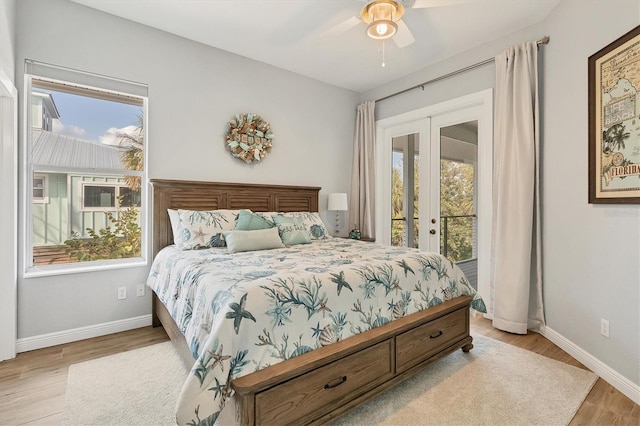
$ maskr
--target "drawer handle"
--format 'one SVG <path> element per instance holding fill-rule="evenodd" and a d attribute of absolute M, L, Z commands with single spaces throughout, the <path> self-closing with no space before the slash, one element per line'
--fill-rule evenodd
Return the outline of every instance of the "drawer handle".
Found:
<path fill-rule="evenodd" d="M 443 333 L 442 329 L 441 331 L 440 329 L 438 332 L 432 335 L 430 335 L 430 339 L 434 339 L 441 336 Z"/>
<path fill-rule="evenodd" d="M 347 376 L 342 376 L 342 378 L 338 379 L 333 383 L 329 383 L 324 385 L 324 389 L 327 389 L 334 388 L 346 382 L 347 378 Z"/>

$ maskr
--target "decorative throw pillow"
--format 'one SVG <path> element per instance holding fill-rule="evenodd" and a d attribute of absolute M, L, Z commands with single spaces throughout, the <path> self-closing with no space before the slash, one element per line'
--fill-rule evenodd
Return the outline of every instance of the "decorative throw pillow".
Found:
<path fill-rule="evenodd" d="M 260 230 L 272 228 L 276 225 L 271 221 L 273 220 L 268 220 L 262 215 L 254 213 L 248 210 L 241 210 L 238 215 L 238 219 L 234 230 L 242 230 L 246 231 L 253 230 Z"/>
<path fill-rule="evenodd" d="M 277 215 L 280 213 L 278 212 L 254 212 L 254 214 L 255 214 L 262 217 L 270 223 L 275 227 L 276 226 L 273 220 L 273 215 Z"/>
<path fill-rule="evenodd" d="M 305 227 L 301 217 L 290 217 L 279 214 L 272 216 L 278 229 L 281 240 L 286 245 L 307 244 L 311 242 L 311 237 L 309 232 Z"/>
<path fill-rule="evenodd" d="M 253 230 L 243 230 L 225 231 L 224 233 L 226 244 L 230 252 L 238 252 L 253 251 L 280 248 L 284 247 L 279 235 L 278 228 L 272 227 L 267 229 Z"/>
<path fill-rule="evenodd" d="M 286 217 L 301 217 L 306 228 L 309 232 L 312 240 L 317 240 L 329 238 L 331 237 L 328 231 L 326 226 L 320 217 L 319 213 L 315 212 L 293 212 L 289 213 L 283 213 L 282 215 Z"/>
<path fill-rule="evenodd" d="M 223 231 L 230 231 L 235 228 L 237 217 L 240 210 L 228 210 L 196 211 L 179 209 L 178 213 L 180 220 L 180 226 L 178 238 L 174 237 L 174 241 L 178 247 L 186 250 L 207 248 L 214 247 L 225 247 Z"/>

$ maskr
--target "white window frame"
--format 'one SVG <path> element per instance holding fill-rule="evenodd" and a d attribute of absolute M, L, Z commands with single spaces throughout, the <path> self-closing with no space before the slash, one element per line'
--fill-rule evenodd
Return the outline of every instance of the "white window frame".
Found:
<path fill-rule="evenodd" d="M 32 186 L 32 202 L 38 204 L 44 204 L 49 203 L 49 187 L 48 189 L 49 180 L 47 175 L 40 173 L 35 173 L 33 177 L 34 182 L 37 179 L 42 179 L 43 183 L 43 196 L 37 198 L 33 195 L 33 191 L 36 189 L 34 184 Z"/>
<path fill-rule="evenodd" d="M 150 203 L 147 189 L 148 185 L 148 107 L 147 86 L 142 84 L 32 61 L 26 59 L 25 65 L 23 104 L 23 116 L 22 173 L 23 181 L 21 192 L 25 194 L 22 198 L 22 233 L 24 244 L 22 255 L 24 260 L 22 274 L 23 278 L 30 278 L 133 267 L 147 266 L 149 262 Z M 103 260 L 52 265 L 33 265 L 33 226 L 32 193 L 34 171 L 42 172 L 95 175 L 114 175 L 114 170 L 70 168 L 60 168 L 32 163 L 30 149 L 32 145 L 31 138 L 31 96 L 33 79 L 50 81 L 56 84 L 66 84 L 92 91 L 97 91 L 107 96 L 136 98 L 142 102 L 144 142 L 144 160 L 143 171 L 124 170 L 116 172 L 118 176 L 139 176 L 141 180 L 141 213 L 140 217 L 141 239 L 141 257 Z M 113 89 L 123 87 L 135 89 L 133 91 Z M 58 75 L 64 78 L 52 78 Z"/>

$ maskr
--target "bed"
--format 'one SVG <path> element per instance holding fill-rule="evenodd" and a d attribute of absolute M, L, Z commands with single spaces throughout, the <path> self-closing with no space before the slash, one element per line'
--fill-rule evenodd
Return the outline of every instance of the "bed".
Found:
<path fill-rule="evenodd" d="M 467 353 L 473 346 L 469 330 L 470 307 L 483 311 L 483 301 L 468 284 L 462 272 L 443 256 L 410 249 L 390 248 L 370 243 L 337 238 L 319 238 L 308 244 L 251 252 L 230 253 L 226 249 L 182 250 L 173 245 L 173 233 L 167 210 L 250 210 L 254 212 L 318 212 L 318 187 L 160 180 L 151 180 L 153 191 L 153 263 L 148 282 L 153 291 L 154 325 L 163 325 L 191 372 L 183 388 L 177 406 L 178 424 L 319 424 L 328 422 L 413 375 L 429 364 L 460 348 Z"/>

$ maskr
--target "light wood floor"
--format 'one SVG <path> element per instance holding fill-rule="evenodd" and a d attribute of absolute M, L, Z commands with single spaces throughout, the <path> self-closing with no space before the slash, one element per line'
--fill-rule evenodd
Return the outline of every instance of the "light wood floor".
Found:
<path fill-rule="evenodd" d="M 60 424 L 63 409 L 68 368 L 72 364 L 169 340 L 162 328 L 147 327 L 116 334 L 19 354 L 15 360 L 0 362 L 0 425 L 56 425 Z M 572 421 L 571 425 L 640 425 L 640 407 L 604 381 L 599 379 Z M 472 319 L 472 335 L 484 335 L 581 368 L 585 367 L 545 338 L 535 333 L 522 336 L 501 332 L 491 327 L 491 323 L 480 316 Z"/>

